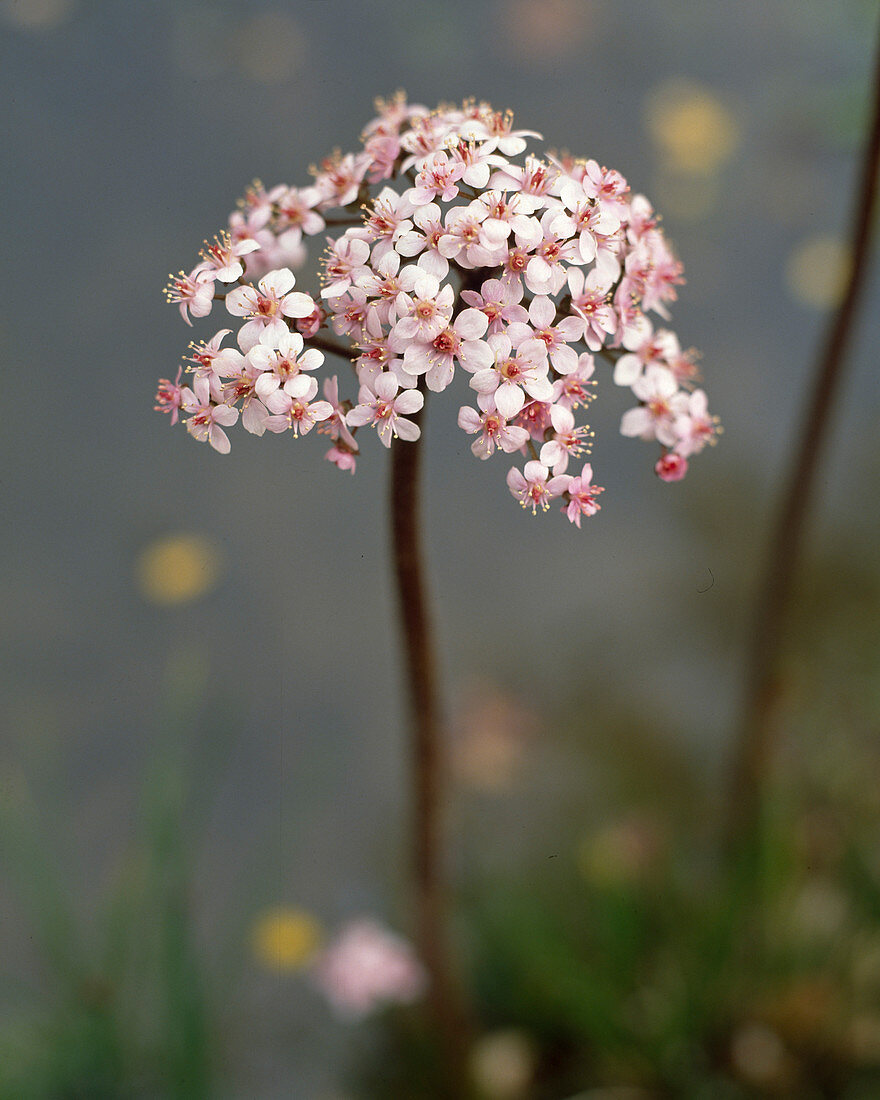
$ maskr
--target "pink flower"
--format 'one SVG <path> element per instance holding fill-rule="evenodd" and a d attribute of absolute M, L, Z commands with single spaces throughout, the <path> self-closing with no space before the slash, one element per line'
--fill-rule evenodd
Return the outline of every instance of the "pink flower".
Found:
<path fill-rule="evenodd" d="M 528 261 L 525 272 L 524 280 L 527 287 L 533 294 L 540 295 L 548 294 L 555 296 L 566 282 L 568 269 L 571 264 L 577 265 L 585 263 L 581 256 L 577 240 L 564 238 L 560 233 L 565 231 L 565 226 L 559 226 L 556 213 L 552 210 L 547 210 L 541 220 L 543 237 L 536 246 L 534 255 Z"/>
<path fill-rule="evenodd" d="M 361 918 L 347 924 L 315 962 L 312 976 L 316 986 L 337 1013 L 344 1018 L 356 1020 L 379 1008 L 394 1004 L 409 1004 L 421 997 L 427 985 L 427 976 L 408 942 L 369 919 Z"/>
<path fill-rule="evenodd" d="M 587 425 L 576 427 L 573 413 L 570 407 L 563 405 L 552 405 L 550 409 L 551 422 L 554 432 L 554 438 L 542 445 L 539 456 L 541 463 L 552 468 L 554 474 L 563 474 L 567 469 L 569 457 L 581 455 L 587 445 L 585 439 L 593 436 Z"/>
<path fill-rule="evenodd" d="M 525 429 L 533 441 L 543 442 L 547 431 L 551 426 L 550 414 L 552 405 L 547 402 L 534 400 L 526 403 L 515 419 L 516 425 Z"/>
<path fill-rule="evenodd" d="M 592 388 L 596 384 L 592 379 L 595 367 L 593 356 L 588 353 L 582 353 L 579 357 L 577 370 L 556 380 L 553 385 L 552 401 L 556 404 L 566 406 L 572 409 L 585 405 L 594 399 L 595 394 Z"/>
<path fill-rule="evenodd" d="M 276 342 L 267 340 L 265 336 L 248 351 L 248 358 L 258 372 L 262 372 L 257 378 L 256 391 L 261 398 L 265 399 L 302 371 L 308 371 L 318 369 L 324 361 L 324 354 L 313 347 L 303 351 L 304 345 L 303 337 L 298 333 L 292 333 L 286 330 Z"/>
<path fill-rule="evenodd" d="M 529 304 L 528 314 L 531 325 L 515 322 L 509 325 L 506 331 L 514 347 L 532 339 L 540 339 L 545 345 L 552 365 L 558 374 L 564 375 L 576 371 L 578 364 L 578 353 L 567 345 L 583 338 L 584 324 L 580 317 L 570 316 L 564 318 L 555 326 L 556 306 L 549 297 L 538 295 Z"/>
<path fill-rule="evenodd" d="M 514 156 L 524 151 L 527 143 L 524 139 L 528 137 L 542 138 L 538 132 L 526 130 L 512 130 L 513 116 L 511 112 L 494 112 L 486 104 L 486 109 L 481 110 L 479 121 L 488 136 L 487 147 L 496 149 L 506 157 Z"/>
<path fill-rule="evenodd" d="M 671 451 L 664 454 L 656 463 L 654 468 L 657 475 L 663 481 L 672 482 L 682 480 L 687 473 L 688 465 L 687 459 L 680 454 Z"/>
<path fill-rule="evenodd" d="M 493 334 L 503 331 L 506 322 L 527 322 L 529 315 L 525 308 L 519 304 L 523 296 L 522 284 L 505 283 L 497 279 L 491 279 L 484 282 L 479 293 L 473 291 L 463 290 L 461 294 L 462 299 L 469 306 L 480 309 L 487 317 L 489 321 L 488 333 Z"/>
<path fill-rule="evenodd" d="M 526 160 L 524 168 L 509 164 L 503 169 L 493 174 L 489 182 L 490 187 L 520 192 L 523 197 L 529 197 L 528 203 L 523 202 L 523 213 L 532 212 L 542 206 L 546 197 L 553 193 L 554 186 L 560 174 L 556 167 L 530 155 Z"/>
<path fill-rule="evenodd" d="M 257 289 L 250 285 L 235 288 L 227 294 L 225 305 L 231 315 L 250 318 L 240 331 L 238 338 L 241 347 L 246 351 L 260 340 L 270 339 L 277 342 L 289 331 L 283 317 L 301 318 L 309 316 L 315 310 L 315 303 L 307 293 L 291 292 L 296 280 L 292 272 L 287 268 L 270 272 L 259 280 Z"/>
<path fill-rule="evenodd" d="M 399 437 L 405 440 L 414 441 L 420 437 L 420 427 L 405 417 L 419 411 L 424 403 L 423 394 L 417 390 L 407 389 L 398 394 L 399 382 L 393 374 L 385 372 L 377 376 L 369 386 L 361 386 L 359 393 L 359 404 L 345 417 L 349 427 L 376 425 L 381 442 L 390 448 L 392 437 Z"/>
<path fill-rule="evenodd" d="M 670 370 L 660 366 L 649 366 L 644 375 L 636 380 L 632 387 L 634 393 L 643 403 L 640 407 L 628 410 L 622 417 L 620 432 L 624 435 L 650 440 L 655 438 L 665 446 L 672 447 L 678 441 L 672 424 L 687 396 L 678 390 L 676 381 Z"/>
<path fill-rule="evenodd" d="M 331 415 L 319 426 L 318 431 L 329 435 L 335 443 L 341 444 L 341 449 L 353 456 L 358 453 L 358 448 L 355 440 L 346 423 L 346 411 L 339 399 L 337 378 L 335 375 L 324 380 L 323 387 L 324 398 L 329 404 L 332 410 Z M 352 456 L 352 464 L 339 467 L 349 469 L 354 473 L 354 462 Z"/>
<path fill-rule="evenodd" d="M 366 291 L 359 287 L 351 287 L 345 294 L 337 298 L 331 299 L 327 303 L 331 318 L 331 323 L 335 334 L 348 336 L 354 341 L 359 341 L 364 333 L 368 310 L 372 308 L 368 300 Z"/>
<path fill-rule="evenodd" d="M 221 395 L 224 402 L 231 404 L 242 403 L 241 414 L 241 423 L 246 430 L 258 436 L 262 436 L 268 424 L 269 413 L 256 392 L 256 385 L 261 376 L 260 370 L 245 357 L 239 356 L 240 362 L 236 369 L 230 370 L 228 379 L 222 386 Z"/>
<path fill-rule="evenodd" d="M 365 151 L 371 157 L 366 179 L 374 183 L 393 178 L 395 166 L 400 150 L 400 141 L 396 135 L 377 133 L 365 141 Z"/>
<path fill-rule="evenodd" d="M 488 345 L 494 355 L 494 364 L 475 372 L 470 384 L 481 395 L 493 394 L 496 407 L 506 418 L 514 417 L 524 407 L 526 394 L 539 401 L 549 401 L 552 395 L 552 386 L 547 377 L 548 369 L 546 346 L 539 340 L 526 340 L 514 351 L 508 336 L 503 333 L 488 337 Z"/>
<path fill-rule="evenodd" d="M 291 266 L 300 266 L 305 259 L 305 250 L 299 243 L 299 238 L 288 247 L 267 225 L 271 215 L 271 204 L 266 200 L 256 205 L 232 212 L 229 217 L 227 231 L 233 245 L 246 241 L 254 241 L 259 247 L 250 252 L 247 267 L 248 276 L 253 279 L 286 262 Z M 282 254 L 290 259 L 281 260 Z"/>
<path fill-rule="evenodd" d="M 580 268 L 574 267 L 569 269 L 567 281 L 571 297 L 571 308 L 585 321 L 585 341 L 590 351 L 599 351 L 604 344 L 607 336 L 615 333 L 617 325 L 616 316 L 610 304 L 609 292 L 611 284 L 596 270 L 591 271 L 586 276 Z"/>
<path fill-rule="evenodd" d="M 536 244 L 540 237 L 540 223 L 530 215 L 533 205 L 532 201 L 515 192 L 511 193 L 496 189 L 483 192 L 471 207 L 477 205 L 486 209 L 483 222 L 484 229 L 494 242 L 500 242 L 508 240 L 511 234 L 515 234 L 520 244 L 531 242 Z"/>
<path fill-rule="evenodd" d="M 413 204 L 404 196 L 399 195 L 389 187 L 385 187 L 374 201 L 372 208 L 366 211 L 366 228 L 371 238 L 377 242 L 373 247 L 372 254 L 374 260 L 379 260 L 394 246 L 398 239 L 412 229 L 413 224 L 410 218 L 414 210 Z"/>
<path fill-rule="evenodd" d="M 513 117 L 475 100 L 430 111 L 399 96 L 377 104 L 378 115 L 364 128 L 362 152 L 336 153 L 322 162 L 310 187 L 252 185 L 228 221 L 229 230 L 203 249 L 198 266 L 174 279 L 166 292 L 188 324 L 212 310 L 216 283 L 241 283 L 224 294 L 228 312 L 241 320 L 233 347 L 222 346 L 230 328 L 191 346 L 192 388 L 161 379 L 155 405 L 174 423 L 184 411 L 189 432 L 223 450 L 230 446 L 222 429 L 240 418 L 246 431 L 308 433 L 314 426 L 333 443 L 326 457 L 341 469 L 354 472 L 358 455 L 356 431 L 371 424 L 386 447 L 395 436 L 416 440 L 424 389 L 439 393 L 450 385 L 458 365 L 468 373 L 476 407 L 461 407 L 457 419 L 478 459 L 519 451 L 532 460 L 507 478 L 512 493 L 534 512 L 562 493 L 571 523 L 598 510 L 589 465 L 575 478 L 566 469 L 593 439 L 582 410 L 595 396 L 593 352 L 612 360 L 614 383 L 631 387 L 639 406 L 624 412 L 621 433 L 659 442 L 663 450 L 657 473 L 668 481 L 682 476 L 688 458 L 714 442 L 720 429 L 697 385 L 696 352 L 684 352 L 672 327 L 658 328 L 682 281 L 682 271 L 648 199 L 630 194 L 626 179 L 591 159 L 526 153 L 526 138 L 539 136 L 513 127 Z M 351 358 L 359 387 L 358 400 L 342 398 L 337 377 L 324 380 L 323 401 L 311 373 L 324 363 L 319 348 Z M 328 228 L 319 299 L 298 290 L 292 270 Z M 325 220 L 324 211 L 335 205 L 344 211 Z"/>
<path fill-rule="evenodd" d="M 424 206 L 433 202 L 437 196 L 448 202 L 458 194 L 458 183 L 465 171 L 465 166 L 460 162 L 450 161 L 445 152 L 439 151 L 432 154 L 425 162 L 416 178 L 415 186 L 406 194 L 414 206 Z"/>
<path fill-rule="evenodd" d="M 183 388 L 181 406 L 191 417 L 185 422 L 188 431 L 197 441 L 208 441 L 212 448 L 223 454 L 230 452 L 230 442 L 222 428 L 231 426 L 237 422 L 239 415 L 239 410 L 226 404 L 212 404 L 209 383 L 206 377 L 195 380 L 192 390 L 188 388 Z"/>
<path fill-rule="evenodd" d="M 267 420 L 265 427 L 276 433 L 292 429 L 295 436 L 306 435 L 317 423 L 328 419 L 334 412 L 328 401 L 313 401 L 318 389 L 317 380 L 307 375 L 299 374 L 288 380 L 281 390 L 277 390 L 267 396 L 265 403 L 270 412 L 274 415 Z"/>
<path fill-rule="evenodd" d="M 191 343 L 189 361 L 194 364 L 195 377 L 207 377 L 211 384 L 212 392 L 219 387 L 220 380 L 228 369 L 237 365 L 240 355 L 234 348 L 221 348 L 222 340 L 232 331 L 229 329 L 220 329 L 210 340 Z"/>
<path fill-rule="evenodd" d="M 701 451 L 708 444 L 713 444 L 719 431 L 717 418 L 708 415 L 706 394 L 701 390 L 697 390 L 681 403 L 681 410 L 674 420 L 673 429 L 676 436 L 675 451 L 683 457 L 688 457 Z"/>
<path fill-rule="evenodd" d="M 487 222 L 487 207 L 478 203 L 472 203 L 466 207 L 455 208 L 447 214 L 444 234 L 440 237 L 438 246 L 441 255 L 448 260 L 455 260 L 465 268 L 489 268 L 497 265 L 506 253 L 506 239 L 510 232 L 510 226 L 499 222 Z"/>
<path fill-rule="evenodd" d="M 488 142 L 479 143 L 474 140 L 466 141 L 461 139 L 453 151 L 453 162 L 462 166 L 461 181 L 474 189 L 481 189 L 485 188 L 490 176 L 491 167 L 498 166 L 503 166 L 506 162 L 504 158 L 492 153 Z"/>
<path fill-rule="evenodd" d="M 325 227 L 325 222 L 322 216 L 314 209 L 321 200 L 321 194 L 317 187 L 295 188 L 282 185 L 276 188 L 267 196 L 278 212 L 278 227 L 285 233 L 295 232 L 297 236 L 288 238 L 299 242 L 304 234 L 310 236 L 320 233 Z"/>
<path fill-rule="evenodd" d="M 438 280 L 421 269 L 407 268 L 413 275 L 407 282 L 411 289 L 411 294 L 401 293 L 397 298 L 395 304 L 399 319 L 391 330 L 391 343 L 398 350 L 403 352 L 411 341 L 430 343 L 449 325 L 453 309 L 454 295 L 453 287 L 446 285 L 441 292 Z"/>
<path fill-rule="evenodd" d="M 170 423 L 173 427 L 177 422 L 183 398 L 183 388 L 179 385 L 183 369 L 179 366 L 175 382 L 163 378 L 159 380 L 157 392 L 155 398 L 157 403 L 154 407 L 154 411 L 170 414 Z"/>
<path fill-rule="evenodd" d="M 212 243 L 206 242 L 201 254 L 204 261 L 202 266 L 212 279 L 225 283 L 234 282 L 244 274 L 243 257 L 259 249 L 260 245 L 254 238 L 246 237 L 233 242 L 228 233 L 223 233 Z"/>
<path fill-rule="evenodd" d="M 629 190 L 627 182 L 618 172 L 599 166 L 595 160 L 587 160 L 583 185 L 587 194 L 597 199 L 600 206 L 614 214 L 618 214 L 625 201 L 625 197 Z"/>
<path fill-rule="evenodd" d="M 404 364 L 407 371 L 415 375 L 426 374 L 426 384 L 430 390 L 441 393 L 452 381 L 456 359 L 467 370 L 476 370 L 489 365 L 493 355 L 487 344 L 480 339 L 486 333 L 488 321 L 485 315 L 478 310 L 470 308 L 462 311 L 453 323 L 444 328 L 431 342 L 415 343 L 408 346 L 404 354 Z"/>
<path fill-rule="evenodd" d="M 439 240 L 447 232 L 442 222 L 442 212 L 435 202 L 415 209 L 412 220 L 416 228 L 401 235 L 395 243 L 395 249 L 401 256 L 410 257 L 421 254 L 417 265 L 439 280 L 445 278 L 449 270 L 449 261 L 439 252 Z"/>
<path fill-rule="evenodd" d="M 565 475 L 549 478 L 549 471 L 541 462 L 532 460 L 526 463 L 523 472 L 513 467 L 508 473 L 506 481 L 512 494 L 518 500 L 523 508 L 531 508 L 535 515 L 539 505 L 544 512 L 549 508 L 549 501 L 564 492 L 572 478 Z"/>
<path fill-rule="evenodd" d="M 487 459 L 493 454 L 496 446 L 508 453 L 521 449 L 529 439 L 529 432 L 524 428 L 508 424 L 506 420 L 497 410 L 493 398 L 488 396 L 486 409 L 480 413 L 468 406 L 461 407 L 458 416 L 458 425 L 469 434 L 481 433 L 471 445 L 472 452 L 481 459 Z"/>
<path fill-rule="evenodd" d="M 349 472 L 354 475 L 356 471 L 356 454 L 342 448 L 335 443 L 325 454 L 325 458 L 335 464 L 339 470 Z"/>
<path fill-rule="evenodd" d="M 369 154 L 348 154 L 342 157 L 338 153 L 321 162 L 320 171 L 316 173 L 315 186 L 320 196 L 319 205 L 324 208 L 347 205 L 357 199 L 359 188 L 372 161 Z"/>
<path fill-rule="evenodd" d="M 689 389 L 700 379 L 700 372 L 696 362 L 700 354 L 694 349 L 681 350 L 677 336 L 673 333 L 668 333 L 669 341 L 666 347 L 666 364 L 672 372 L 680 386 Z"/>
<path fill-rule="evenodd" d="M 166 300 L 170 303 L 179 305 L 181 316 L 188 325 L 192 324 L 189 314 L 195 317 L 203 317 L 209 314 L 213 305 L 214 283 L 213 275 L 200 265 L 188 275 L 181 271 L 178 276 L 170 276 L 170 282 L 165 290 Z"/>
<path fill-rule="evenodd" d="M 413 124 L 410 130 L 401 136 L 400 141 L 402 148 L 412 154 L 402 160 L 401 171 L 406 173 L 410 167 L 421 167 L 433 154 L 442 150 L 446 142 L 449 130 L 448 124 L 437 114 L 432 113 L 413 119 Z"/>
<path fill-rule="evenodd" d="M 561 187 L 561 200 L 566 212 L 560 212 L 555 221 L 560 235 L 565 238 L 577 235 L 581 257 L 587 264 L 596 260 L 600 247 L 613 257 L 616 250 L 608 239 L 619 234 L 621 223 L 618 211 L 599 204 L 596 199 L 585 192 L 582 184 L 569 180 Z"/>
<path fill-rule="evenodd" d="M 592 468 L 590 463 L 585 463 L 580 476 L 571 478 L 566 491 L 570 501 L 562 509 L 570 521 L 580 528 L 582 515 L 591 516 L 600 510 L 600 506 L 595 502 L 595 497 L 605 490 L 600 487 L 592 485 Z"/>
<path fill-rule="evenodd" d="M 329 283 L 322 288 L 321 297 L 328 299 L 338 298 L 345 294 L 357 277 L 371 274 L 366 264 L 370 254 L 370 246 L 363 240 L 347 233 L 336 242 L 331 239 L 325 269 L 325 276 Z"/>
<path fill-rule="evenodd" d="M 669 356 L 676 357 L 680 352 L 678 342 L 673 333 L 664 330 L 654 333 L 650 322 L 642 313 L 637 324 L 630 326 L 623 335 L 623 345 L 631 351 L 621 356 L 615 365 L 614 376 L 614 384 L 632 386 L 648 366 L 655 365 L 667 366 Z"/>
<path fill-rule="evenodd" d="M 313 337 L 324 323 L 327 315 L 321 306 L 316 305 L 312 313 L 304 317 L 295 319 L 295 326 L 297 331 L 306 339 Z"/>

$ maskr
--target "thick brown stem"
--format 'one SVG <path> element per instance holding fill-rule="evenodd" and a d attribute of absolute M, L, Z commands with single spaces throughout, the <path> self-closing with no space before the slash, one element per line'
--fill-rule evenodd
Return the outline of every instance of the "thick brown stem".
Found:
<path fill-rule="evenodd" d="M 423 568 L 419 498 L 419 481 L 422 439 L 413 443 L 395 439 L 391 448 L 391 515 L 394 561 L 404 653 L 404 668 L 412 734 L 413 816 L 413 870 L 415 889 L 416 944 L 429 976 L 428 1010 L 443 1073 L 449 1095 L 464 1096 L 466 1034 L 459 992 L 450 961 L 448 935 L 448 895 L 444 857 L 444 796 L 446 765 L 438 689 L 437 666 Z"/>
<path fill-rule="evenodd" d="M 759 831 L 764 781 L 773 753 L 780 691 L 778 661 L 794 581 L 802 551 L 807 518 L 816 496 L 816 476 L 843 376 L 843 368 L 864 287 L 874 230 L 873 219 L 880 168 L 880 57 L 878 53 L 874 82 L 873 104 L 864 151 L 851 236 L 851 269 L 841 303 L 831 318 L 818 360 L 814 382 L 778 515 L 764 573 L 759 590 L 753 633 L 749 650 L 744 711 L 740 739 L 735 749 L 725 835 L 732 855 L 744 844 L 755 842 Z"/>

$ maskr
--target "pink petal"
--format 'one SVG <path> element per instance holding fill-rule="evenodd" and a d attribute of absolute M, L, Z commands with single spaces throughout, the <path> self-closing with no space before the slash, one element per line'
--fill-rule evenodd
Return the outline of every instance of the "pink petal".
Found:
<path fill-rule="evenodd" d="M 409 420 L 403 419 L 398 419 L 395 423 L 394 428 L 398 437 L 406 441 L 416 441 L 420 436 L 421 432 L 419 426 Z"/>
<path fill-rule="evenodd" d="M 225 300 L 225 304 L 229 313 L 236 316 L 245 316 L 253 311 L 254 300 L 255 296 L 253 288 L 249 287 L 238 287 L 228 292 Z"/>
<path fill-rule="evenodd" d="M 482 419 L 476 410 L 468 406 L 460 407 L 457 420 L 459 427 L 469 433 L 473 433 L 479 431 L 482 426 Z"/>
<path fill-rule="evenodd" d="M 494 397 L 497 410 L 507 419 L 514 417 L 520 412 L 525 402 L 525 395 L 519 387 L 505 381 L 495 390 Z"/>
<path fill-rule="evenodd" d="M 259 280 L 259 288 L 268 296 L 270 295 L 280 299 L 289 292 L 295 284 L 295 278 L 292 272 L 286 268 L 269 271 L 264 277 Z"/>
<path fill-rule="evenodd" d="M 216 425 L 212 425 L 209 431 L 209 443 L 217 452 L 225 454 L 230 452 L 231 446 L 228 438 L 221 428 L 217 427 Z"/>
<path fill-rule="evenodd" d="M 394 402 L 394 406 L 395 412 L 405 415 L 409 415 L 416 412 L 422 408 L 424 404 L 424 397 L 422 393 L 417 390 L 409 389 L 400 393 Z"/>
<path fill-rule="evenodd" d="M 624 354 L 617 362 L 614 369 L 613 380 L 616 385 L 621 386 L 632 386 L 641 374 L 642 368 L 641 362 L 635 354 Z"/>
<path fill-rule="evenodd" d="M 294 318 L 302 318 L 310 316 L 315 310 L 315 303 L 309 295 L 301 292 L 294 292 L 286 295 L 281 303 L 281 307 L 282 313 L 286 316 Z"/>
<path fill-rule="evenodd" d="M 453 326 L 455 330 L 463 340 L 470 341 L 478 340 L 486 333 L 488 326 L 488 318 L 482 311 L 472 308 L 467 308 L 456 319 Z"/>

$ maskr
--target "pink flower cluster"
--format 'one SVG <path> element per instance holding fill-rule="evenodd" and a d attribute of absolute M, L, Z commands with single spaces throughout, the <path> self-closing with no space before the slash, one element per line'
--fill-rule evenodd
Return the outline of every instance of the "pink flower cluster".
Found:
<path fill-rule="evenodd" d="M 407 1004 L 416 1001 L 424 992 L 427 985 L 427 975 L 408 942 L 370 919 L 360 918 L 347 924 L 314 963 L 312 977 L 316 986 L 341 1017 L 354 1020 L 364 1017 L 375 1009 L 394 1004 Z"/>
<path fill-rule="evenodd" d="M 646 197 L 631 194 L 623 176 L 592 161 L 526 153 L 530 131 L 514 130 L 511 115 L 474 101 L 430 111 L 399 96 L 377 104 L 379 115 L 365 129 L 360 153 L 337 154 L 321 164 L 308 188 L 252 186 L 223 234 L 205 248 L 195 269 L 172 278 L 166 292 L 186 322 L 207 316 L 218 299 L 238 326 L 233 343 L 223 344 L 233 329 L 221 328 L 209 341 L 192 344 L 186 366 L 189 384 L 161 379 L 155 406 L 176 422 L 182 412 L 189 433 L 224 453 L 231 446 L 224 430 L 239 421 L 252 434 L 317 431 L 330 437 L 329 460 L 354 473 L 361 429 L 373 427 L 386 448 L 394 438 L 417 440 L 425 391 L 440 392 L 463 375 L 472 394 L 457 416 L 477 458 L 489 459 L 497 450 L 526 460 L 511 467 L 506 480 L 513 496 L 534 513 L 558 499 L 573 524 L 599 510 L 589 456 L 593 433 L 580 418 L 594 395 L 597 356 L 609 363 L 614 384 L 631 390 L 636 403 L 622 416 L 621 433 L 661 445 L 655 472 L 667 482 L 684 477 L 690 457 L 715 441 L 719 429 L 698 382 L 694 351 L 683 351 L 674 332 L 662 326 L 683 275 Z M 296 289 L 292 268 L 306 260 L 306 240 L 330 230 L 321 265 L 322 288 L 316 297 Z M 340 399 L 337 376 L 317 378 L 327 352 L 349 360 L 357 380 L 357 398 Z"/>

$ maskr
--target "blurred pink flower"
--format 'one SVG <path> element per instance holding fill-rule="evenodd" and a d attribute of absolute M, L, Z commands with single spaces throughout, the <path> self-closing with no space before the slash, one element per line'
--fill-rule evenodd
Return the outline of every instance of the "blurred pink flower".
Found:
<path fill-rule="evenodd" d="M 356 1020 L 386 1005 L 412 1003 L 422 995 L 427 985 L 427 974 L 407 941 L 368 918 L 360 918 L 348 923 L 317 959 L 313 968 L 313 982 L 341 1017 Z"/>

